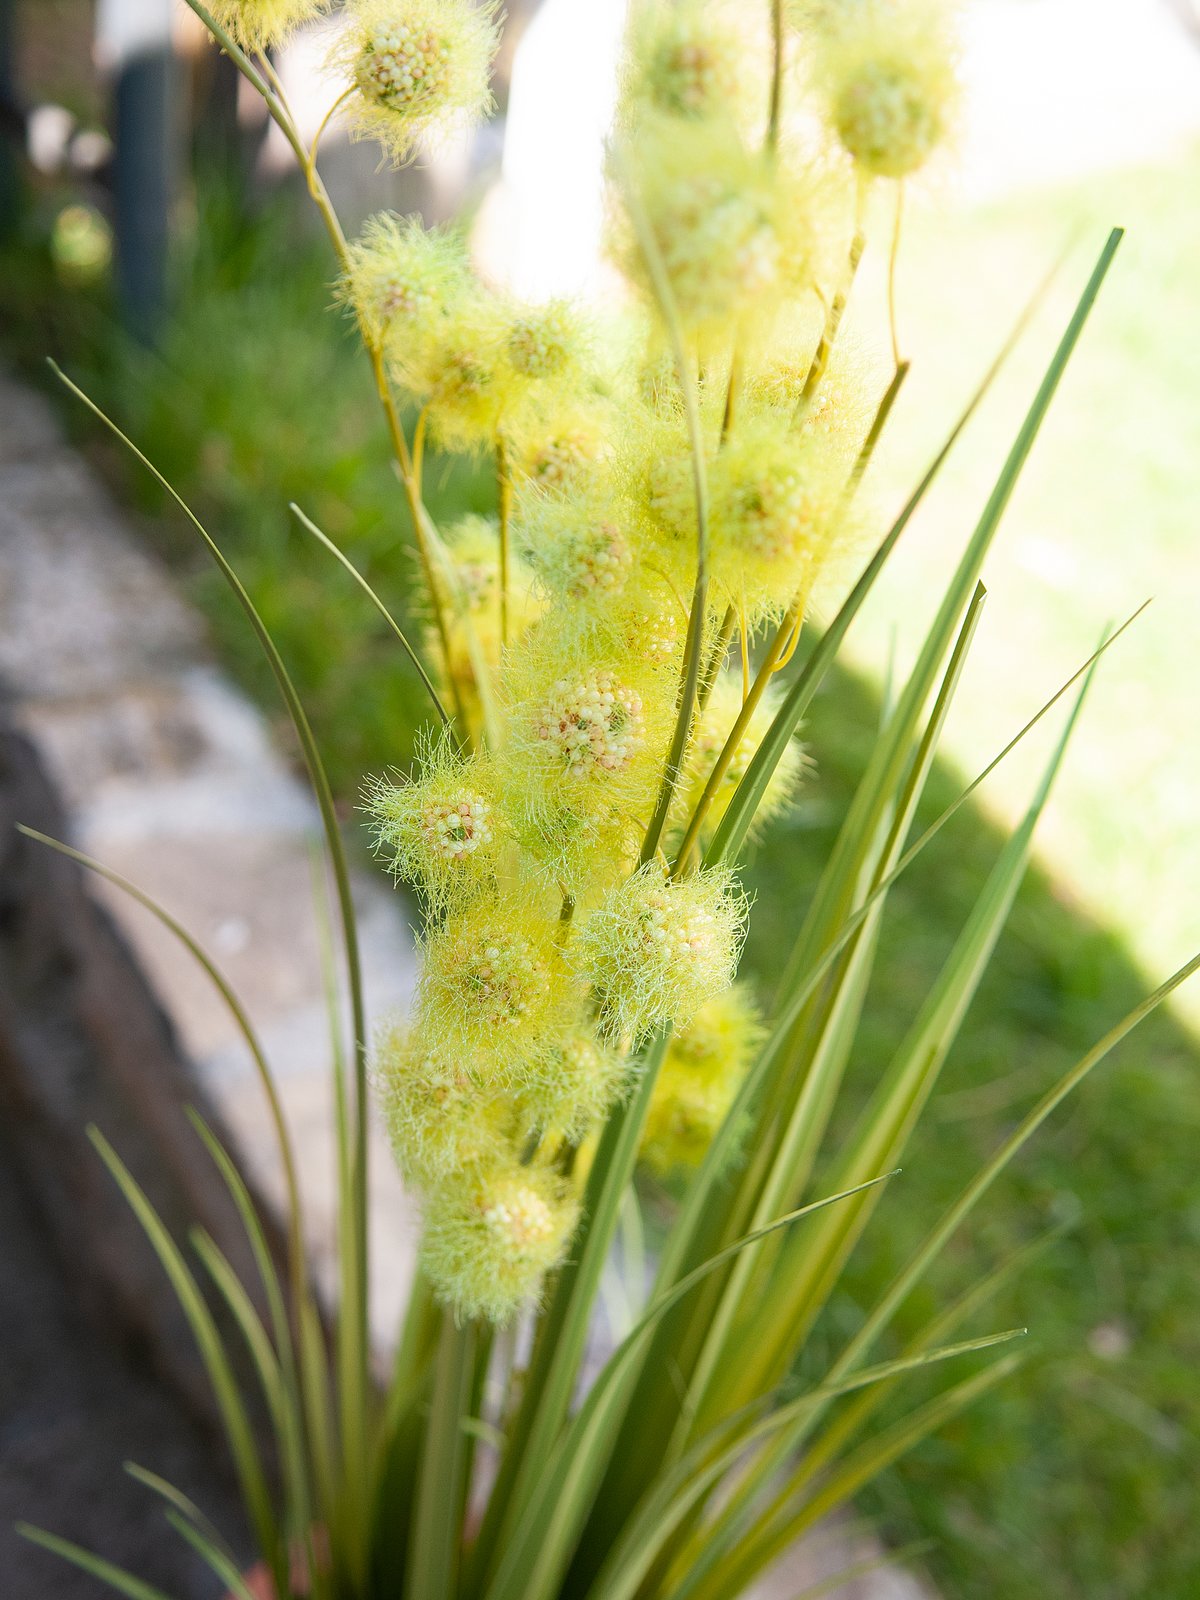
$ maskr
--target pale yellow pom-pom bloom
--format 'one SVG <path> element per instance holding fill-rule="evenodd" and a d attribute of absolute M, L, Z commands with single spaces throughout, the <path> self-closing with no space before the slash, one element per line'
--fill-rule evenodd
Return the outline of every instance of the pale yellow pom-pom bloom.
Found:
<path fill-rule="evenodd" d="M 718 869 L 702 871 L 680 881 L 670 881 L 656 863 L 649 863 L 603 901 L 585 923 L 580 939 L 579 960 L 594 989 L 602 1018 L 611 1032 L 636 1037 L 665 1022 L 683 1028 L 705 1002 L 729 987 L 736 968 L 746 916 L 746 903 L 729 872 Z"/>
<path fill-rule="evenodd" d="M 420 139 L 441 136 L 456 125 L 481 119 L 493 106 L 490 84 L 491 63 L 499 42 L 499 11 L 494 3 L 473 4 L 471 0 L 350 0 L 345 9 L 345 26 L 329 61 L 351 92 L 345 114 L 352 136 L 377 140 L 394 162 L 410 159 Z"/>
<path fill-rule="evenodd" d="M 537 1302 L 546 1273 L 562 1261 L 578 1220 L 578 1205 L 568 1181 L 544 1166 L 522 1166 L 512 1159 L 469 1172 L 433 1191 L 427 1199 L 422 1261 L 437 1294 L 463 1320 L 479 1318 L 502 1324 L 523 1308 Z"/>
<path fill-rule="evenodd" d="M 207 8 L 217 24 L 228 31 L 236 42 L 249 51 L 260 52 L 280 43 L 300 26 L 320 16 L 329 10 L 332 0 L 208 0 Z"/>

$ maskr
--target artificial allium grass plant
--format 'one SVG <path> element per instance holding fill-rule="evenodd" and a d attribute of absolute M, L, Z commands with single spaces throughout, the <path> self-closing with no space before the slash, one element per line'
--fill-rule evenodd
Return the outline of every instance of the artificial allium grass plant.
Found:
<path fill-rule="evenodd" d="M 1019 1124 L 815 1380 L 798 1378 L 798 1358 L 875 1206 L 903 1202 L 894 1172 L 1004 925 L 1079 699 L 1029 807 L 848 1137 L 830 1148 L 831 1115 L 855 1037 L 889 888 L 974 787 L 913 842 L 912 824 L 981 611 L 980 566 L 1119 242 L 1106 243 L 904 682 L 895 688 L 864 776 L 809 904 L 797 907 L 794 944 L 778 994 L 764 1007 L 735 979 L 748 906 L 737 877 L 746 843 L 819 777 L 796 742 L 806 712 L 871 586 L 990 381 L 985 382 L 890 528 L 878 526 L 862 480 L 907 368 L 873 377 L 845 354 L 839 326 L 865 239 L 867 193 L 916 174 L 952 132 L 956 95 L 951 17 L 925 0 L 750 7 L 700 0 L 635 5 L 609 154 L 612 255 L 631 287 L 619 316 L 563 302 L 521 305 L 477 276 L 459 234 L 384 215 L 348 242 L 264 50 L 322 7 L 302 0 L 187 0 L 255 89 L 294 149 L 337 255 L 337 298 L 353 315 L 373 371 L 415 537 L 427 624 L 418 652 L 360 579 L 398 636 L 396 671 L 419 673 L 431 707 L 411 776 L 369 780 L 364 794 L 379 852 L 422 905 L 422 976 L 413 1014 L 367 1035 L 344 849 L 315 738 L 271 638 L 215 543 L 196 523 L 266 651 L 296 727 L 323 817 L 338 906 L 353 1038 L 336 1072 L 341 1209 L 340 1297 L 330 1353 L 301 1248 L 301 1191 L 267 1064 L 245 1016 L 210 965 L 246 1036 L 274 1112 L 290 1189 L 290 1273 L 281 1285 L 237 1168 L 200 1127 L 241 1208 L 262 1269 L 261 1293 L 239 1283 L 210 1239 L 197 1240 L 201 1263 L 245 1338 L 273 1431 L 261 1441 L 196 1278 L 112 1148 L 95 1136 L 179 1290 L 213 1380 L 254 1534 L 278 1595 L 335 1600 L 721 1600 L 738 1595 L 799 1534 L 1013 1369 L 1016 1354 L 980 1355 L 1012 1333 L 976 1334 L 987 1285 L 968 1284 L 908 1345 L 886 1344 L 891 1318 L 991 1183 L 1075 1084 L 1195 967 L 1184 968 L 1098 1044 Z M 486 111 L 499 16 L 466 0 L 348 0 L 329 55 L 342 89 L 332 114 L 403 161 L 443 126 Z M 371 1092 L 424 1221 L 420 1268 L 388 1384 L 375 1385 L 367 1335 L 367 1123 Z M 436 528 L 421 497 L 426 440 L 494 463 L 496 515 Z M 639 1161 L 679 1197 L 647 1278 L 633 1241 Z M 148 1477 L 176 1525 L 239 1596 L 248 1593 L 220 1537 L 177 1492 Z M 34 1534 L 128 1595 L 159 1600 L 155 1591 L 55 1537 Z M 936 1398 L 904 1410 L 902 1375 L 944 1361 L 949 1377 Z M 630 1317 L 606 1316 L 601 1284 L 623 1270 Z M 1033 721 L 1090 674 L 1094 656 Z"/>

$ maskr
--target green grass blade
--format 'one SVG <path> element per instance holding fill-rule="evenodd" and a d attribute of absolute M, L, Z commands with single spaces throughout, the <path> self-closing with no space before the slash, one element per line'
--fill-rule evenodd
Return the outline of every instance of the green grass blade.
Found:
<path fill-rule="evenodd" d="M 698 1568 L 673 1595 L 671 1600 L 737 1600 L 750 1582 L 823 1517 L 844 1504 L 897 1459 L 1011 1374 L 1020 1362 L 1019 1355 L 1005 1356 L 938 1396 L 873 1439 L 829 1475 L 817 1494 L 800 1508 L 782 1516 L 768 1514 L 738 1544 L 725 1563 L 706 1574 Z"/>
<path fill-rule="evenodd" d="M 736 1489 L 715 1519 L 707 1525 L 704 1550 L 697 1559 L 706 1572 L 739 1545 L 755 1515 L 766 1516 L 761 1508 L 762 1494 L 787 1474 L 787 1488 L 777 1492 L 769 1504 L 784 1512 L 789 1501 L 809 1482 L 820 1477 L 844 1450 L 903 1379 L 903 1372 L 859 1391 L 811 1444 L 808 1437 L 826 1408 L 816 1408 L 805 1420 L 803 1428 L 779 1437 L 762 1450 L 753 1466 L 739 1476 Z M 1002 1282 L 1022 1271 L 1027 1263 L 1063 1232 L 1056 1228 L 1012 1254 L 934 1317 L 901 1351 L 903 1357 L 917 1356 L 947 1342 L 953 1332 L 996 1293 Z"/>
<path fill-rule="evenodd" d="M 848 912 L 848 898 L 881 815 L 903 772 L 914 730 L 953 635 L 956 622 L 976 584 L 984 560 L 1120 242 L 1121 230 L 1112 230 L 1055 351 L 946 592 L 894 712 L 877 744 L 826 866 L 780 986 L 783 994 L 798 981 Z"/>
<path fill-rule="evenodd" d="M 1025 1330 L 1010 1330 L 910 1357 L 904 1357 L 867 1368 L 835 1384 L 826 1384 L 781 1406 L 764 1418 L 753 1415 L 760 1407 L 754 1403 L 716 1427 L 655 1483 L 615 1544 L 585 1600 L 632 1600 L 660 1551 L 691 1510 L 735 1466 L 749 1448 L 794 1425 L 811 1410 L 857 1388 L 967 1354 L 976 1353 L 1022 1335 Z"/>
<path fill-rule="evenodd" d="M 196 1340 L 221 1415 L 246 1509 L 261 1551 L 281 1584 L 286 1575 L 284 1554 L 264 1470 L 238 1385 L 215 1323 L 192 1274 L 152 1205 L 105 1137 L 93 1126 L 88 1135 L 138 1218 L 173 1287 Z"/>
<path fill-rule="evenodd" d="M 243 1579 L 237 1562 L 226 1542 L 208 1518 L 192 1500 L 168 1481 L 134 1463 L 127 1462 L 124 1467 L 128 1474 L 167 1503 L 166 1517 L 172 1527 L 191 1545 L 237 1600 L 256 1600 Z"/>
<path fill-rule="evenodd" d="M 287 1383 L 277 1354 L 244 1285 L 220 1249 L 206 1232 L 197 1228 L 192 1235 L 193 1246 L 241 1330 L 259 1377 L 276 1437 L 276 1447 L 283 1467 L 289 1505 L 284 1521 L 290 1538 L 303 1537 L 311 1521 L 311 1503 L 303 1444 L 303 1422 L 294 1392 Z"/>
<path fill-rule="evenodd" d="M 757 1125 L 757 1142 L 765 1156 L 771 1149 L 767 1130 L 778 1109 L 784 1121 L 760 1184 L 753 1167 L 744 1186 L 753 1193 L 752 1228 L 786 1207 L 788 1196 L 801 1194 L 811 1172 L 855 1036 L 872 965 L 883 902 L 877 898 L 874 911 L 851 941 L 839 971 L 829 979 L 826 1017 L 810 1055 L 793 1067 L 783 1057 L 778 1081 L 781 1091 L 798 1078 L 800 1086 L 789 1109 L 778 1095 L 773 1106 L 769 1101 Z M 869 890 L 894 864 L 915 813 L 981 616 L 986 591 L 977 583 L 923 735 L 890 819 Z M 763 1269 L 759 1252 L 748 1252 L 740 1257 L 714 1311 L 706 1314 L 708 1325 L 689 1383 L 676 1432 L 676 1449 L 683 1445 L 699 1418 L 703 1423 L 706 1398 L 719 1370 L 727 1369 L 727 1346 L 746 1301 L 752 1276 Z"/>
<path fill-rule="evenodd" d="M 28 1524 L 18 1523 L 15 1530 L 20 1536 L 67 1561 L 103 1584 L 131 1600 L 172 1600 L 163 1591 L 137 1578 L 120 1568 L 71 1542 Z"/>
<path fill-rule="evenodd" d="M 318 808 L 335 882 L 352 1017 L 355 1071 L 355 1247 L 358 1263 L 357 1325 L 363 1332 L 356 1355 L 357 1378 L 346 1400 L 361 1413 L 358 1431 L 365 1437 L 369 1354 L 366 1346 L 367 1308 L 367 1107 L 365 1014 L 356 917 L 351 892 L 348 867 L 329 782 L 308 718 L 277 647 L 240 579 L 204 525 L 167 479 L 107 415 L 51 361 L 51 369 L 59 379 L 159 483 L 195 529 L 241 607 L 265 655 L 295 729 Z"/>
<path fill-rule="evenodd" d="M 225 1585 L 228 1594 L 239 1600 L 258 1600 L 243 1578 L 235 1562 L 201 1533 L 187 1518 L 172 1510 L 165 1512 L 167 1522 L 197 1553 L 204 1562 Z"/>
<path fill-rule="evenodd" d="M 260 1041 L 246 1011 L 229 982 L 204 949 L 183 925 L 134 883 L 87 854 L 21 823 L 17 831 L 79 864 L 116 887 L 152 914 L 186 949 L 214 985 L 247 1046 L 267 1104 L 283 1168 L 288 1199 L 290 1258 L 294 1281 L 300 1286 L 308 1281 L 302 1238 L 302 1221 L 294 1152 L 274 1077 Z"/>
<path fill-rule="evenodd" d="M 469 1414 L 474 1365 L 475 1326 L 458 1327 L 451 1311 L 444 1313 L 418 1485 L 416 1509 L 411 1538 L 409 1573 L 404 1595 L 410 1600 L 444 1600 L 455 1593 L 462 1534 L 459 1514 L 466 1488 L 467 1437 L 463 1424 Z"/>
<path fill-rule="evenodd" d="M 619 179 L 636 242 L 644 262 L 674 361 L 688 435 L 696 526 L 696 574 L 687 627 L 673 734 L 656 801 L 640 854 L 640 863 L 648 863 L 656 854 L 681 775 L 699 698 L 707 605 L 709 522 L 707 471 L 698 392 L 668 274 L 633 173 L 622 149 L 614 142 L 608 154 Z"/>
<path fill-rule="evenodd" d="M 418 674 L 425 689 L 443 726 L 449 730 L 452 726 L 452 720 L 417 653 L 379 596 L 345 554 L 306 514 L 296 503 L 290 502 L 289 508 L 300 523 L 348 571 L 365 593 L 398 640 Z"/>
<path fill-rule="evenodd" d="M 647 1336 L 665 1313 L 713 1271 L 755 1242 L 822 1208 L 850 1197 L 835 1193 L 800 1208 L 733 1243 L 701 1265 L 652 1302 L 607 1361 L 562 1440 L 546 1464 L 514 1537 L 507 1542 L 496 1579 L 487 1592 L 487 1600 L 539 1600 L 556 1594 L 568 1560 L 605 1468 L 623 1413 L 623 1396 L 619 1384 Z M 896 1175 L 889 1172 L 869 1181 L 874 1185 Z"/>
<path fill-rule="evenodd" d="M 838 1187 L 845 1187 L 878 1169 L 881 1152 L 884 1165 L 896 1162 L 931 1091 L 988 963 L 1023 877 L 1034 833 L 1079 714 L 1090 679 L 1089 672 L 1023 821 L 1006 843 L 961 934 L 853 1135 L 838 1170 Z M 786 1365 L 790 1351 L 823 1304 L 837 1270 L 870 1217 L 869 1196 L 848 1209 L 845 1228 L 824 1228 L 818 1223 L 814 1235 L 805 1234 L 803 1261 L 798 1250 L 788 1249 L 762 1309 L 765 1336 L 755 1356 L 753 1382 L 765 1387 L 763 1373 Z M 752 1378 L 748 1373 L 732 1389 L 735 1394 Z"/>
<path fill-rule="evenodd" d="M 897 1568 L 928 1552 L 932 1546 L 932 1540 L 917 1540 L 895 1551 L 889 1550 L 853 1563 L 827 1578 L 807 1587 L 794 1596 L 791 1600 L 820 1600 L 829 1595 L 835 1595 L 860 1579 L 881 1571 Z"/>
<path fill-rule="evenodd" d="M 538 1335 L 525 1385 L 525 1397 L 515 1419 L 478 1542 L 473 1574 L 480 1590 L 494 1574 L 493 1567 L 526 1508 L 542 1464 L 552 1449 L 565 1422 L 583 1356 L 603 1269 L 619 1220 L 624 1190 L 632 1178 L 653 1090 L 669 1041 L 669 1030 L 663 1029 L 643 1048 L 633 1095 L 606 1122 L 590 1172 L 584 1200 L 584 1219 L 573 1258 L 561 1271 Z"/>
<path fill-rule="evenodd" d="M 865 1353 L 954 1233 L 1000 1175 L 1059 1106 L 1130 1032 L 1149 1016 L 1200 969 L 1200 953 L 1185 964 L 1122 1019 L 1054 1085 L 1020 1123 L 951 1206 L 906 1267 L 891 1284 L 839 1362 L 837 1370 L 849 1370 Z"/>
<path fill-rule="evenodd" d="M 286 1305 L 269 1244 L 252 1197 L 232 1158 L 195 1107 L 188 1106 L 186 1113 L 225 1182 L 241 1217 L 267 1300 L 275 1344 L 283 1371 L 295 1374 L 294 1351 Z"/>
<path fill-rule="evenodd" d="M 191 1522 L 210 1542 L 221 1550 L 232 1561 L 232 1551 L 212 1522 L 190 1498 L 167 1480 L 134 1462 L 125 1462 L 124 1467 L 128 1475 L 163 1500 Z"/>

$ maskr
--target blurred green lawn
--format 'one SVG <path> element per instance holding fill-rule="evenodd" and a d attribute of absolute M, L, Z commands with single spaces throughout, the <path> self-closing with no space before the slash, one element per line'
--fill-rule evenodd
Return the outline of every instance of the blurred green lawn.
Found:
<path fill-rule="evenodd" d="M 1105 667 L 1043 841 L 1043 863 L 1031 876 L 918 1139 L 819 1339 L 832 1337 L 1038 1093 L 1147 990 L 1140 960 L 1160 974 L 1190 951 L 1200 839 L 1190 825 L 1200 759 L 1191 709 L 1198 574 L 1190 550 L 1200 464 L 1191 352 L 1200 348 L 1200 303 L 1195 294 L 1200 158 L 1169 172 L 1130 175 L 946 221 L 914 209 L 901 295 L 905 345 L 918 358 L 877 483 L 885 503 L 913 480 L 1073 221 L 1085 221 L 1097 249 L 1116 205 L 1132 234 L 989 563 L 989 612 L 930 792 L 931 817 L 1091 649 L 1102 625 L 1157 589 L 1158 603 Z M 1134 1036 L 1059 1116 L 990 1199 L 906 1317 L 913 1320 L 1055 1221 L 1071 1228 L 985 1316 L 979 1330 L 1028 1323 L 1032 1356 L 1012 1383 L 896 1469 L 862 1501 L 896 1543 L 931 1534 L 930 1570 L 949 1600 L 1124 1600 L 1194 1596 L 1200 1551 L 1193 1490 L 1200 1471 L 1200 1198 L 1194 1187 L 1200 1116 L 1195 1045 L 1180 1024 L 1163 1016 Z M 47 293 L 36 250 L 25 255 L 23 355 L 53 351 L 102 401 L 208 519 L 243 574 L 298 679 L 348 811 L 364 773 L 407 758 L 412 717 L 423 712 L 405 664 L 352 585 L 289 520 L 286 501 L 298 500 L 402 611 L 410 570 L 404 519 L 362 360 L 329 320 L 326 257 L 296 247 L 277 217 L 249 230 L 205 201 L 199 243 L 183 269 L 179 319 L 159 355 L 134 354 L 113 341 L 100 308 Z M 762 846 L 750 874 L 758 895 L 746 965 L 768 986 L 864 760 L 878 715 L 877 670 L 894 632 L 901 663 L 983 499 L 1086 265 L 1083 245 L 919 524 L 851 647 L 866 676 L 844 671 L 815 705 L 807 734 L 817 770 L 799 807 Z M 846 1109 L 847 1119 L 885 1064 L 1000 846 L 995 822 L 975 809 L 961 816 L 895 893 Z M 149 487 L 94 434 L 87 437 L 209 616 L 217 649 L 272 707 L 271 683 L 220 585 Z M 429 479 L 435 515 L 488 506 L 487 480 L 437 468 Z M 988 804 L 1002 817 L 1022 803 L 1031 769 L 1020 761 L 989 785 Z M 869 269 L 855 294 L 865 307 L 874 297 Z"/>

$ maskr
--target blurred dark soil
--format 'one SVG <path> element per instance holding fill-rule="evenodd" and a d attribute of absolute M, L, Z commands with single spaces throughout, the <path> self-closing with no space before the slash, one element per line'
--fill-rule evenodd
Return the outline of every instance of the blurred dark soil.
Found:
<path fill-rule="evenodd" d="M 229 1477 L 215 1446 L 189 1419 L 172 1396 L 150 1377 L 136 1350 L 122 1348 L 83 1319 L 72 1296 L 70 1274 L 63 1270 L 21 1180 L 8 1139 L 0 1133 L 0 1592 L 6 1600 L 93 1600 L 104 1591 L 98 1581 L 20 1538 L 12 1525 L 21 1519 L 59 1534 L 127 1568 L 179 1600 L 211 1600 L 222 1588 L 163 1519 L 155 1498 L 123 1470 L 125 1460 L 135 1460 L 183 1489 L 223 1528 L 239 1528 L 240 1518 Z"/>

